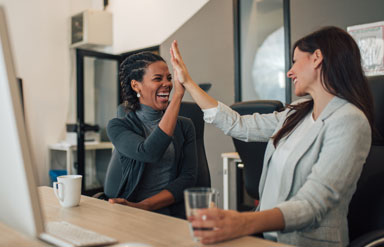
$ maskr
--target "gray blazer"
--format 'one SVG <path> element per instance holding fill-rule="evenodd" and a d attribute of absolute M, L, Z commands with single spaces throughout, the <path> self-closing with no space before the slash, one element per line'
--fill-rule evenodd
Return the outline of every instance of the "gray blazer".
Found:
<path fill-rule="evenodd" d="M 360 175 L 371 145 L 371 129 L 368 121 L 364 114 L 355 106 L 340 98 L 334 97 L 328 104 L 312 127 L 307 136 L 303 136 L 301 142 L 295 147 L 297 151 L 289 155 L 286 161 L 285 174 L 279 190 L 278 207 L 284 215 L 285 229 L 278 232 L 278 241 L 298 246 L 345 246 L 349 243 L 347 218 L 349 202 L 356 189 L 356 185 Z M 218 111 L 212 123 L 223 130 L 226 134 L 244 141 L 268 141 L 259 188 L 261 200 L 263 196 L 263 191 L 268 171 L 268 166 L 275 149 L 270 137 L 274 135 L 282 126 L 288 114 L 288 110 L 263 115 L 256 113 L 252 115 L 241 116 L 223 104 L 219 103 Z"/>

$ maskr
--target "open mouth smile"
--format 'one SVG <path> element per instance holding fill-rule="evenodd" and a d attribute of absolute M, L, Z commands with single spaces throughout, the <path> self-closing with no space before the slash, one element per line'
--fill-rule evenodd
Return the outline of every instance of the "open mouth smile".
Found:
<path fill-rule="evenodd" d="M 159 97 L 161 101 L 168 101 L 170 93 L 168 92 L 159 92 L 157 95 L 158 99 Z"/>

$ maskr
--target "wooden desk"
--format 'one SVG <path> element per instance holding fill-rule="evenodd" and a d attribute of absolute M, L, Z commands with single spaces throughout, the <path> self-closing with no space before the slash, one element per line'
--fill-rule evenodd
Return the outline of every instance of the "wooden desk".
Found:
<path fill-rule="evenodd" d="M 3 247 L 17 246 L 18 247 L 38 247 L 49 246 L 49 245 L 36 239 L 31 238 L 22 234 L 11 228 L 1 222 L 0 223 L 0 246 Z"/>
<path fill-rule="evenodd" d="M 168 246 L 193 247 L 197 245 L 192 240 L 190 235 L 187 221 L 122 205 L 116 204 L 109 204 L 108 202 L 89 197 L 83 196 L 81 198 L 80 206 L 71 208 L 62 208 L 59 203 L 50 187 L 40 187 L 39 190 L 43 213 L 45 214 L 46 220 L 54 221 L 63 220 L 117 239 L 119 243 L 130 242 L 137 242 L 149 244 L 157 247 Z M 287 246 L 285 245 L 253 237 L 243 237 L 238 239 L 214 245 L 209 245 L 210 247 L 217 246 L 234 246 L 238 247 L 257 246 Z"/>

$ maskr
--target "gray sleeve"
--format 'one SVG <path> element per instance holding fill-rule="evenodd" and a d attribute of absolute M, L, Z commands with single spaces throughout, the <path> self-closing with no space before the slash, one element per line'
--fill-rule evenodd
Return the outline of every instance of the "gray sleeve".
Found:
<path fill-rule="evenodd" d="M 187 188 L 192 187 L 195 185 L 197 178 L 197 157 L 196 138 L 194 126 L 191 120 L 187 119 L 182 122 L 183 126 L 184 137 L 185 141 L 182 148 L 182 153 L 183 155 L 180 161 L 181 170 L 177 178 L 168 184 L 165 189 L 171 192 L 175 199 L 176 203 L 183 200 L 183 191 Z"/>
<path fill-rule="evenodd" d="M 149 163 L 154 163 L 159 161 L 172 140 L 172 138 L 166 134 L 157 126 L 151 134 L 147 137 L 140 136 L 131 129 L 128 124 L 124 123 L 124 119 L 113 118 L 115 119 L 110 120 L 107 127 L 107 132 L 110 139 L 113 144 L 118 151 L 122 155 L 138 161 Z"/>
<path fill-rule="evenodd" d="M 281 119 L 285 118 L 286 113 L 288 110 L 281 112 L 275 112 L 268 114 L 261 114 L 257 113 L 250 115 L 246 115 L 240 116 L 240 114 L 233 110 L 229 107 L 220 102 L 219 101 L 218 110 L 214 119 L 212 123 L 213 124 L 224 132 L 224 134 L 228 135 L 237 139 L 248 142 L 255 141 L 268 141 L 275 131 Z"/>

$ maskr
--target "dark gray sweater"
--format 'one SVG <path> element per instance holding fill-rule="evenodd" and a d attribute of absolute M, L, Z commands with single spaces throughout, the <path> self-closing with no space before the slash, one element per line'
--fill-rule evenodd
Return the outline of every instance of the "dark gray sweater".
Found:
<path fill-rule="evenodd" d="M 139 202 L 147 198 L 155 195 L 162 191 L 166 186 L 170 182 L 176 178 L 176 173 L 177 167 L 174 161 L 175 157 L 175 152 L 173 143 L 171 142 L 161 158 L 158 162 L 154 163 L 146 163 L 145 167 L 144 172 L 134 193 L 130 196 L 129 200 L 135 202 Z M 135 112 L 137 116 L 143 124 L 145 135 L 147 138 L 158 125 L 160 121 L 163 116 L 163 111 L 157 111 L 150 107 L 145 105 L 141 104 L 140 109 Z M 155 211 L 157 212 L 169 215 L 170 213 L 168 207 L 165 207 Z"/>
<path fill-rule="evenodd" d="M 142 177 L 147 164 L 153 164 L 160 161 L 172 141 L 175 151 L 174 164 L 176 167 L 176 178 L 168 183 L 164 189 L 168 190 L 175 198 L 175 204 L 170 207 L 170 214 L 179 217 L 185 217 L 183 201 L 183 193 L 184 189 L 195 186 L 197 171 L 197 161 L 195 131 L 191 120 L 183 117 L 178 117 L 173 137 L 169 137 L 157 125 L 147 137 L 145 133 L 142 122 L 137 116 L 135 112 L 130 112 L 123 118 L 115 118 L 109 121 L 107 128 L 107 132 L 110 139 L 114 145 L 119 159 L 121 163 L 122 175 L 119 188 L 114 197 L 124 198 L 128 199 L 136 189 Z"/>

